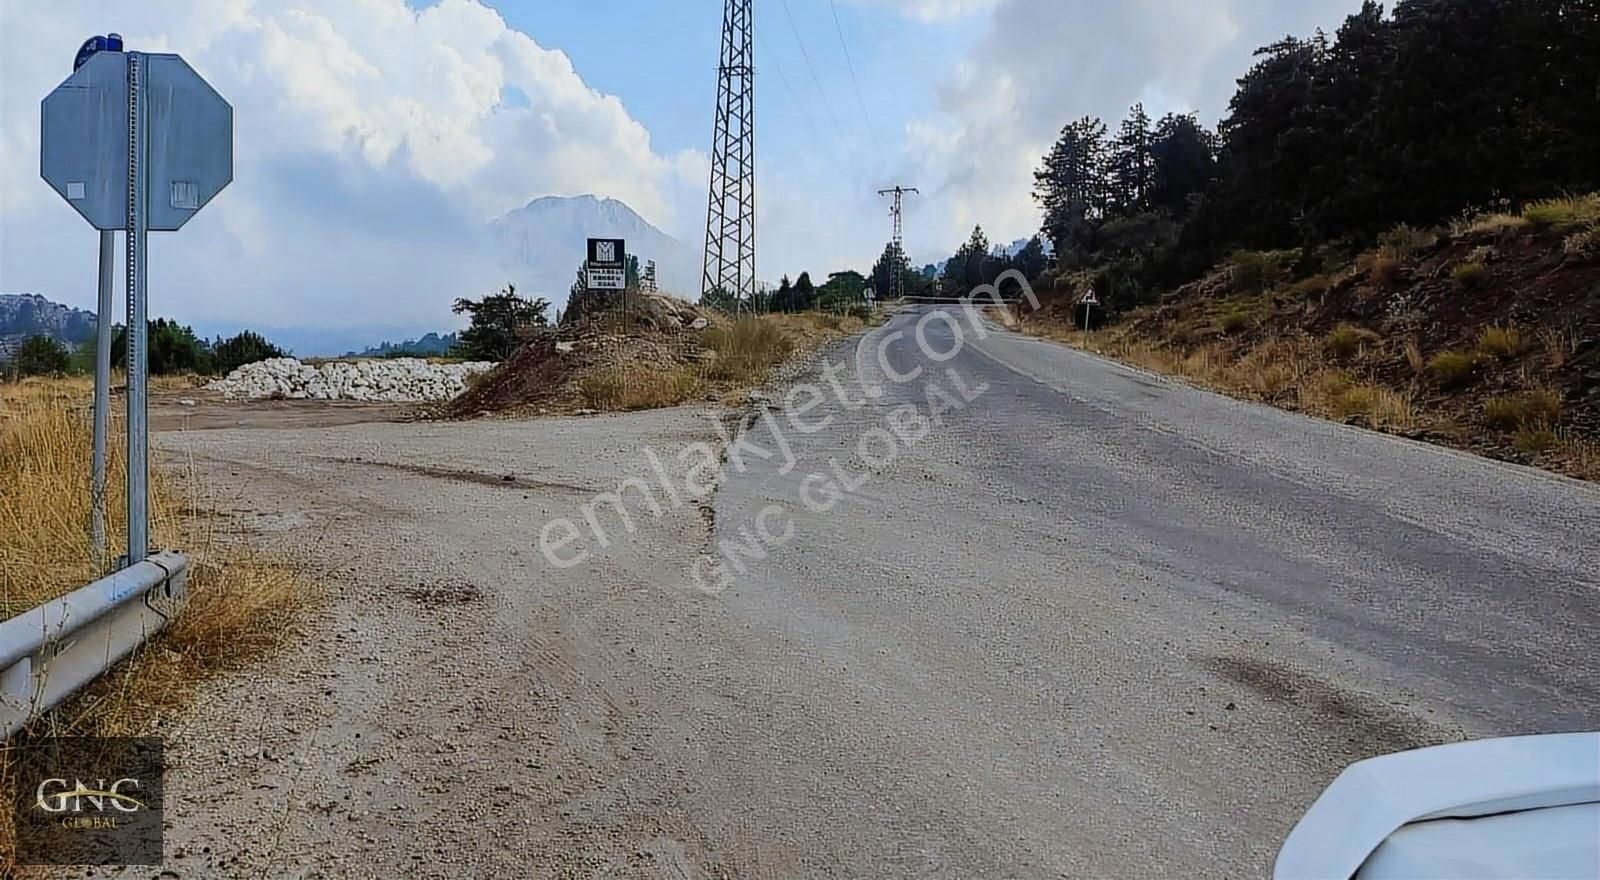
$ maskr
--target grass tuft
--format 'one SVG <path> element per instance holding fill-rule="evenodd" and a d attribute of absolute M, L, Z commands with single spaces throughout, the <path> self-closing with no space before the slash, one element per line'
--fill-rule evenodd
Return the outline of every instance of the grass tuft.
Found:
<path fill-rule="evenodd" d="M 1553 428 L 1560 418 L 1562 406 L 1560 394 L 1552 389 L 1538 389 L 1493 397 L 1484 402 L 1485 421 L 1492 427 L 1503 432 L 1512 432 L 1522 429 Z"/>
<path fill-rule="evenodd" d="M 1540 454 L 1548 451 L 1557 445 L 1557 436 L 1550 427 L 1520 427 L 1513 436 L 1513 445 L 1518 451 L 1532 455 Z"/>
<path fill-rule="evenodd" d="M 1231 335 L 1237 335 L 1246 331 L 1252 325 L 1252 318 L 1249 313 L 1235 310 L 1224 314 L 1219 320 L 1219 325 L 1224 334 Z"/>
<path fill-rule="evenodd" d="M 1347 324 L 1340 324 L 1325 337 L 1324 344 L 1329 355 L 1337 360 L 1347 360 L 1358 354 L 1364 344 L 1375 336 L 1369 331 Z"/>
<path fill-rule="evenodd" d="M 1478 352 L 1485 356 L 1504 360 L 1515 357 L 1523 352 L 1527 346 L 1527 342 L 1520 331 L 1514 328 L 1497 326 L 1486 327 L 1480 334 L 1477 346 Z"/>
<path fill-rule="evenodd" d="M 1521 216 L 1504 213 L 1492 213 L 1474 217 L 1468 222 L 1458 223 L 1452 231 L 1455 235 L 1497 234 L 1527 228 L 1532 225 L 1530 221 Z"/>
<path fill-rule="evenodd" d="M 1479 359 L 1473 354 L 1456 351 L 1446 351 L 1436 355 L 1427 361 L 1426 371 L 1430 378 L 1442 388 L 1453 389 L 1462 387 L 1470 383 L 1477 374 L 1479 367 Z"/>
<path fill-rule="evenodd" d="M 1600 224 L 1600 192 L 1585 195 L 1548 199 L 1532 203 L 1524 209 L 1522 217 L 1537 228 L 1562 230 Z"/>
<path fill-rule="evenodd" d="M 1464 289 L 1475 289 L 1481 286 L 1487 278 L 1487 268 L 1482 262 L 1468 261 L 1455 265 L 1451 272 L 1452 280 L 1460 287 Z"/>

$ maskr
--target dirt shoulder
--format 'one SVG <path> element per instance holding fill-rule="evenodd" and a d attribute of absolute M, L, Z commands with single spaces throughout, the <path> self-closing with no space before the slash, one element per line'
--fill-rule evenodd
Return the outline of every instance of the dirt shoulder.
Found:
<path fill-rule="evenodd" d="M 1451 232 L 1396 231 L 1378 249 L 1326 272 L 1296 279 L 1291 265 L 1296 253 L 1241 253 L 1202 280 L 1170 293 L 1159 305 L 1134 312 L 1108 328 L 1086 333 L 1073 329 L 1071 300 L 1054 302 L 1022 322 L 1024 332 L 1054 339 L 1238 397 L 1591 480 L 1600 480 L 1600 251 L 1591 254 L 1572 242 L 1597 233 L 1532 227 L 1512 217 Z"/>

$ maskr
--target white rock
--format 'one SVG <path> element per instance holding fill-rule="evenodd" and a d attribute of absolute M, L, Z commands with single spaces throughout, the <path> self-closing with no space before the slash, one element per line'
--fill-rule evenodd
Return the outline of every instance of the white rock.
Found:
<path fill-rule="evenodd" d="M 221 392 L 229 399 L 258 399 L 276 396 L 291 399 L 380 401 L 385 402 L 413 402 L 447 400 L 459 395 L 465 389 L 467 380 L 494 367 L 493 363 L 431 364 L 419 359 L 392 359 L 326 363 L 316 368 L 292 358 L 279 358 L 247 365 L 208 385 L 206 389 Z"/>

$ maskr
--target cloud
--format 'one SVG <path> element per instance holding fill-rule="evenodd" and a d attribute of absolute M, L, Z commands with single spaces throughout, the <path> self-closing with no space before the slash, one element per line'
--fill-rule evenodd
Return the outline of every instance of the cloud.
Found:
<path fill-rule="evenodd" d="M 918 178 L 932 182 L 929 198 L 947 207 L 907 231 L 952 249 L 980 222 L 997 242 L 1035 233 L 1039 216 L 1030 196 L 1035 166 L 1065 123 L 1085 115 L 1101 116 L 1114 129 L 1130 105 L 1141 100 L 1152 115 L 1195 110 L 1209 126 L 1223 116 L 1237 77 L 1248 69 L 1254 49 L 1290 33 L 1308 34 L 1318 26 L 1332 29 L 1357 5 L 1353 0 L 1314 0 L 1289 4 L 1266 0 L 1129 0 L 1117 3 L 1053 0 L 998 0 L 985 33 L 938 86 L 937 111 L 911 120 L 906 129 L 906 154 L 919 165 Z"/>
<path fill-rule="evenodd" d="M 93 232 L 37 178 L 38 100 L 66 76 L 79 40 L 91 33 L 120 29 L 131 49 L 180 52 L 235 107 L 235 182 L 179 234 L 152 237 L 151 312 L 211 323 L 234 320 L 285 326 L 382 322 L 424 328 L 448 321 L 452 296 L 484 292 L 497 283 L 479 237 L 485 221 L 540 195 L 594 192 L 622 199 L 656 224 L 674 223 L 687 176 L 706 163 L 701 154 L 662 155 L 619 99 L 590 88 L 563 52 L 544 48 L 476 0 L 445 0 L 419 13 L 401 0 L 354 0 L 301 5 L 287 0 L 170 0 L 141 4 L 137 15 L 107 14 L 99 3 L 0 1 L 0 289 L 34 291 L 82 305 L 93 301 Z"/>
<path fill-rule="evenodd" d="M 893 7 L 908 17 L 925 22 L 943 22 L 966 17 L 993 7 L 1002 0 L 855 0 L 859 3 Z"/>

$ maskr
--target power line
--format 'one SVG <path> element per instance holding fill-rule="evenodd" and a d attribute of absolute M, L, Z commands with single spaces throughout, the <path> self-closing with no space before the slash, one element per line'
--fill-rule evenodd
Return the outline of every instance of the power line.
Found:
<path fill-rule="evenodd" d="M 857 77 L 853 67 L 853 62 L 845 39 L 836 5 L 835 0 L 829 0 L 829 2 L 840 43 L 862 114 L 870 135 L 872 128 L 871 117 L 867 110 Z"/>
<path fill-rule="evenodd" d="M 793 88 L 777 59 L 776 55 L 765 42 L 763 32 L 760 28 L 755 28 L 755 34 L 766 57 L 771 59 L 774 70 L 778 73 L 780 80 L 791 97 L 811 131 L 814 138 L 820 141 L 821 136 L 809 113 Z"/>
<path fill-rule="evenodd" d="M 786 16 L 799 46 L 803 58 L 823 104 L 836 130 L 842 139 L 843 131 L 820 83 L 820 79 L 810 58 L 791 11 L 788 0 L 782 0 Z"/>

